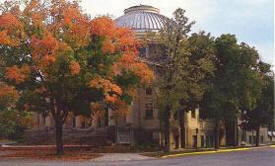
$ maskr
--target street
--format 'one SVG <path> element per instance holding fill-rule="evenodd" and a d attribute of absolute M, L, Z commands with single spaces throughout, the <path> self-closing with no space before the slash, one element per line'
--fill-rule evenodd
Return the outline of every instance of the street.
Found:
<path fill-rule="evenodd" d="M 213 154 L 198 155 L 181 157 L 177 158 L 159 159 L 145 160 L 133 161 L 101 162 L 94 161 L 74 162 L 50 161 L 46 161 L 14 159 L 0 159 L 0 166 L 275 166 L 275 148 L 260 148 L 246 151 L 233 152 Z"/>

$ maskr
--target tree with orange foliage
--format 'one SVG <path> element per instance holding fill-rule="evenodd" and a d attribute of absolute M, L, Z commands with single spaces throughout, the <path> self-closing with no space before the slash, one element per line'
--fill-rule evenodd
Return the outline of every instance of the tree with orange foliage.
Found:
<path fill-rule="evenodd" d="M 111 19 L 103 17 L 91 20 L 84 14 L 79 6 L 78 1 L 56 0 L 23 0 L 12 4 L 9 0 L 1 4 L 0 23 L 0 53 L 1 55 L 0 64 L 4 66 L 0 69 L 1 81 L 5 81 L 9 85 L 15 86 L 20 93 L 19 101 L 17 102 L 18 108 L 23 109 L 51 114 L 55 121 L 56 137 L 56 152 L 59 155 L 64 153 L 62 136 L 63 130 L 63 125 L 69 113 L 88 115 L 92 113 L 95 108 L 92 103 L 100 103 L 102 108 L 107 106 L 115 111 L 124 110 L 129 106 L 133 98 L 135 89 L 141 84 L 145 84 L 149 82 L 153 79 L 153 72 L 149 69 L 147 65 L 139 61 L 137 57 L 139 44 L 131 30 L 124 28 L 118 28 Z M 19 8 L 20 5 L 25 8 Z"/>
<path fill-rule="evenodd" d="M 30 119 L 30 113 L 24 111 L 20 111 L 16 109 L 15 110 L 16 103 L 19 97 L 19 92 L 14 88 L 16 87 L 10 86 L 2 82 L 0 82 L 0 138 L 16 139 L 20 139 L 22 137 L 22 133 L 23 133 L 27 126 L 29 126 L 32 121 Z"/>

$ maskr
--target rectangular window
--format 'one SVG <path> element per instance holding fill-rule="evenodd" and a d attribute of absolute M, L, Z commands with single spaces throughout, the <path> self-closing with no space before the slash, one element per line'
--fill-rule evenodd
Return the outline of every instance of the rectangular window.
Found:
<path fill-rule="evenodd" d="M 145 119 L 153 119 L 153 104 L 151 103 L 147 103 L 145 106 Z"/>
<path fill-rule="evenodd" d="M 210 143 L 208 142 L 210 142 L 209 137 L 210 136 L 206 136 L 206 147 L 209 148 L 210 147 Z"/>
<path fill-rule="evenodd" d="M 146 88 L 146 95 L 149 95 L 147 96 L 152 95 L 152 88 L 148 87 L 150 88 Z"/>
<path fill-rule="evenodd" d="M 261 135 L 261 143 L 264 143 L 264 137 L 265 136 Z"/>
<path fill-rule="evenodd" d="M 205 143 L 204 144 L 205 140 L 203 135 L 201 135 L 201 147 L 202 147 L 206 146 L 204 145 Z"/>
<path fill-rule="evenodd" d="M 215 139 L 214 141 L 214 136 L 210 136 L 210 147 L 213 147 L 214 145 Z"/>
<path fill-rule="evenodd" d="M 193 148 L 197 148 L 197 135 L 193 135 Z"/>
<path fill-rule="evenodd" d="M 194 110 L 192 110 L 191 113 L 192 118 L 196 118 L 196 111 Z"/>
<path fill-rule="evenodd" d="M 249 136 L 249 144 L 252 144 L 252 136 Z"/>
<path fill-rule="evenodd" d="M 139 56 L 142 57 L 146 57 L 146 48 L 142 47 L 140 47 L 139 50 Z"/>

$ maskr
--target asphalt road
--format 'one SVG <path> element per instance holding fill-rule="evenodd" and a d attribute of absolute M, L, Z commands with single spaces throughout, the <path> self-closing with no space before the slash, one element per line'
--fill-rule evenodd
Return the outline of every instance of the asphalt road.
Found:
<path fill-rule="evenodd" d="M 177 158 L 161 159 L 146 160 L 138 161 L 131 161 L 109 162 L 96 162 L 92 161 L 78 162 L 61 162 L 37 161 L 14 159 L 0 159 L 0 166 L 275 166 L 275 148 L 261 148 L 245 151 L 231 152 L 214 154 L 210 154 L 189 156 L 181 157 Z"/>

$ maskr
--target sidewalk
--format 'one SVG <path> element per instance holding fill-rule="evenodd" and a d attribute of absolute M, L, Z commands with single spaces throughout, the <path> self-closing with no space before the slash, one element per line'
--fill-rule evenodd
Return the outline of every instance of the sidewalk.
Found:
<path fill-rule="evenodd" d="M 122 161 L 131 161 L 146 160 L 150 160 L 155 159 L 154 157 L 150 157 L 146 156 L 136 153 L 104 153 L 100 154 L 104 156 L 99 157 L 95 159 L 93 159 L 93 161 L 100 162 L 107 162 L 105 161 L 109 162 Z"/>
<path fill-rule="evenodd" d="M 0 142 L 0 147 L 8 146 L 13 145 L 18 143 L 14 141 L 10 141 L 8 142 Z"/>

